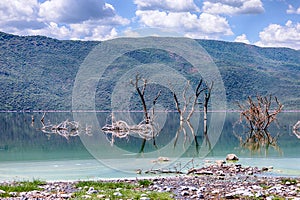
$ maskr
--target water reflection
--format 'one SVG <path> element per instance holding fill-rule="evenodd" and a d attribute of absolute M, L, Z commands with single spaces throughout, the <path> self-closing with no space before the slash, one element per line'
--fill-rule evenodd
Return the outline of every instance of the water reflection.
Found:
<path fill-rule="evenodd" d="M 124 143 L 129 144 L 129 142 L 135 143 L 134 142 L 135 139 L 142 139 L 138 153 L 144 153 L 145 151 L 146 143 L 152 143 L 152 148 L 157 149 L 162 148 L 170 142 L 174 150 L 182 146 L 182 152 L 187 151 L 192 145 L 196 153 L 193 155 L 198 155 L 201 147 L 201 142 L 203 142 L 203 145 L 208 147 L 204 149 L 207 149 L 211 150 L 211 145 L 206 127 L 206 132 L 200 134 L 195 130 L 191 120 L 182 120 L 182 115 L 180 118 L 174 117 L 177 113 L 171 113 L 173 119 L 171 124 L 166 125 L 167 131 L 161 127 L 160 123 L 156 123 L 154 119 L 159 118 L 161 121 L 161 117 L 151 117 L 149 121 L 142 120 L 140 123 L 131 125 L 124 120 L 116 120 L 113 113 L 107 117 L 109 118 L 106 123 L 101 129 L 106 138 L 112 146 L 115 144 L 120 148 L 120 143 Z M 116 139 L 119 141 L 116 144 Z M 170 123 L 169 119 L 167 123 Z M 168 134 L 170 133 L 176 133 L 174 134 Z M 194 124 L 197 123 L 193 121 Z M 203 141 L 200 139 L 203 138 Z M 175 126 L 174 128 L 171 126 Z"/>
<path fill-rule="evenodd" d="M 139 123 L 140 124 L 134 125 L 128 125 L 128 123 L 122 120 L 118 120 L 116 121 L 114 117 L 114 114 L 112 112 L 111 117 L 111 124 L 106 124 L 103 128 L 102 126 L 102 130 L 106 135 L 110 134 L 112 139 L 110 142 L 112 143 L 110 144 L 114 144 L 114 140 L 113 139 L 114 137 L 123 138 L 128 138 L 129 135 L 139 137 L 146 140 L 154 139 L 157 135 L 159 132 L 158 126 L 152 119 L 149 123 L 144 120 Z"/>
<path fill-rule="evenodd" d="M 69 121 L 69 119 L 67 119 L 57 124 L 54 124 L 50 122 L 50 119 L 45 125 L 45 117 L 46 113 L 45 112 L 40 120 L 42 126 L 38 129 L 40 130 L 47 135 L 49 139 L 51 136 L 52 135 L 58 135 L 63 137 L 69 140 L 70 137 L 75 137 L 80 135 L 81 134 L 85 134 L 91 136 L 91 126 L 86 125 L 84 128 L 81 126 L 79 122 L 73 121 Z M 34 118 L 32 115 L 32 120 L 31 125 L 34 126 Z"/>
<path fill-rule="evenodd" d="M 293 127 L 293 132 L 298 139 L 300 139 L 300 129 L 299 131 L 300 127 L 300 121 L 298 121 Z"/>
<path fill-rule="evenodd" d="M 269 148 L 270 147 L 271 147 L 281 154 L 282 153 L 279 147 L 277 142 L 278 140 L 279 134 L 272 136 L 272 134 L 266 130 L 249 130 L 249 131 L 243 134 L 243 136 L 234 133 L 237 138 L 239 139 L 240 145 L 243 149 L 248 149 L 250 152 L 255 153 L 259 153 L 264 152 L 264 155 L 267 156 Z"/>

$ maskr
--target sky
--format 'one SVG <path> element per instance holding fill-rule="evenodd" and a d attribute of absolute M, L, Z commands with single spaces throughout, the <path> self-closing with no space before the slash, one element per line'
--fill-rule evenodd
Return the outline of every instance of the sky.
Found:
<path fill-rule="evenodd" d="M 0 31 L 18 35 L 41 35 L 64 40 L 106 40 L 119 37 L 158 36 L 170 36 L 187 37 L 197 39 L 209 39 L 241 42 L 266 47 L 286 47 L 296 49 L 300 49 L 300 0 L 0 0 Z"/>

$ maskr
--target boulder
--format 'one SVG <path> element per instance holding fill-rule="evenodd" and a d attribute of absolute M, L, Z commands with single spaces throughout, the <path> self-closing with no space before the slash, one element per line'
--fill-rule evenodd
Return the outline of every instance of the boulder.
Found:
<path fill-rule="evenodd" d="M 226 160 L 229 161 L 237 161 L 240 159 L 234 154 L 229 154 L 226 156 Z"/>

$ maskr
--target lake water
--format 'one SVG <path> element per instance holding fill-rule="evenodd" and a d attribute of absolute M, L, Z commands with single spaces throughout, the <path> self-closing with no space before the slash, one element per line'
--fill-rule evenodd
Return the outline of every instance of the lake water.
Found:
<path fill-rule="evenodd" d="M 268 131 L 274 137 L 278 137 L 276 142 L 266 147 L 266 145 L 259 146 L 249 145 L 242 147 L 237 135 L 245 138 L 245 133 L 249 130 L 244 126 L 238 123 L 239 113 L 230 112 L 219 114 L 209 114 L 207 137 L 204 138 L 202 113 L 196 113 L 191 123 L 179 123 L 179 117 L 177 113 L 157 113 L 156 122 L 153 129 L 143 126 L 137 126 L 143 118 L 143 113 L 116 113 L 114 117 L 125 122 L 130 131 L 124 132 L 102 131 L 101 128 L 107 124 L 111 124 L 111 114 L 104 112 L 89 113 L 49 112 L 45 114 L 43 124 L 40 120 L 44 114 L 40 112 L 13 112 L 9 113 L 0 113 L 0 181 L 9 180 L 30 180 L 34 179 L 51 180 L 73 180 L 134 177 L 141 176 L 149 176 L 143 173 L 137 176 L 136 170 L 140 169 L 144 172 L 151 169 L 180 169 L 184 171 L 190 167 L 199 167 L 205 165 L 209 160 L 224 159 L 228 153 L 234 153 L 239 156 L 241 164 L 261 167 L 266 166 L 273 166 L 276 174 L 283 175 L 300 176 L 300 140 L 293 132 L 293 125 L 300 120 L 300 113 L 294 112 L 283 112 L 278 115 L 278 126 L 274 125 Z M 171 160 L 167 162 L 157 162 L 158 157 L 166 157 Z"/>

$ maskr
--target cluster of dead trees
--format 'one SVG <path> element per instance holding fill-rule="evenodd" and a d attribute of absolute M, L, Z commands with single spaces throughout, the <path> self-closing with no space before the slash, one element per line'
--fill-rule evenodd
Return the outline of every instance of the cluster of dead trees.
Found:
<path fill-rule="evenodd" d="M 276 118 L 277 114 L 281 112 L 283 108 L 283 105 L 278 101 L 277 97 L 272 97 L 272 95 L 267 96 L 263 97 L 259 95 L 256 96 L 256 101 L 249 97 L 246 105 L 238 104 L 238 105 L 242 111 L 241 112 L 241 120 L 245 119 L 248 124 L 250 129 L 253 130 L 267 130 L 269 126 L 270 126 L 272 122 L 276 121 Z M 276 105 L 273 106 L 271 103 L 275 101 Z"/>
<path fill-rule="evenodd" d="M 240 115 L 240 122 L 245 121 L 249 129 L 250 130 L 246 133 L 246 137 L 244 140 L 241 136 L 237 136 L 240 140 L 242 146 L 251 150 L 252 151 L 260 151 L 263 146 L 266 150 L 271 146 L 278 150 L 277 141 L 278 135 L 272 136 L 268 130 L 268 129 L 273 122 L 277 122 L 277 115 L 283 110 L 283 105 L 278 101 L 277 97 L 274 97 L 271 95 L 263 97 L 264 96 L 257 95 L 254 99 L 249 96 L 247 101 L 244 105 L 242 104 L 238 104 L 241 110 Z"/>
<path fill-rule="evenodd" d="M 241 110 L 240 113 L 240 122 L 245 121 L 250 131 L 246 133 L 246 138 L 239 137 L 243 147 L 258 149 L 262 146 L 268 147 L 269 145 L 276 147 L 277 137 L 273 137 L 268 131 L 268 127 L 277 120 L 276 115 L 282 111 L 283 105 L 279 102 L 277 98 L 271 95 L 263 97 L 257 94 L 256 98 L 248 97 L 246 104 L 238 104 Z M 209 83 L 205 82 L 201 79 L 196 86 L 194 90 L 188 81 L 182 90 L 182 94 L 177 94 L 170 82 L 170 86 L 176 109 L 180 117 L 179 127 L 175 136 L 174 148 L 175 147 L 180 134 L 184 134 L 184 138 L 188 138 L 187 128 L 189 129 L 197 148 L 199 145 L 194 129 L 190 121 L 195 111 L 203 107 L 203 135 L 206 140 L 206 144 L 211 145 L 207 136 L 207 117 L 208 107 L 213 87 L 213 82 Z M 112 138 L 115 137 L 121 138 L 126 137 L 131 134 L 136 134 L 144 139 L 141 150 L 142 153 L 146 140 L 154 139 L 153 140 L 155 146 L 155 137 L 158 129 L 154 119 L 155 119 L 155 105 L 161 95 L 161 91 L 159 91 L 153 100 L 151 109 L 149 110 L 146 103 L 145 94 L 148 82 L 139 75 L 136 75 L 135 79 L 130 81 L 131 84 L 135 89 L 140 99 L 143 108 L 144 120 L 136 125 L 129 126 L 126 122 L 121 120 L 117 121 L 113 119 L 111 124 L 104 126 L 102 130 L 106 133 L 112 134 Z M 182 102 L 178 100 L 182 98 Z"/>
<path fill-rule="evenodd" d="M 152 139 L 155 146 L 155 137 L 158 133 L 159 128 L 155 120 L 155 106 L 158 100 L 161 95 L 161 91 L 159 91 L 152 101 L 151 109 L 149 109 L 147 103 L 146 105 L 145 93 L 148 83 L 147 79 L 143 79 L 138 73 L 134 80 L 130 80 L 130 84 L 134 87 L 140 99 L 143 108 L 144 120 L 136 125 L 128 125 L 125 121 L 121 120 L 116 121 L 113 117 L 113 112 L 112 117 L 111 124 L 107 124 L 101 129 L 107 134 L 111 134 L 111 143 L 113 143 L 115 137 L 121 138 L 126 137 L 131 134 L 136 134 L 140 136 L 143 140 L 141 151 L 142 153 L 144 148 L 146 140 Z M 201 79 L 198 84 L 193 94 L 188 94 L 187 90 L 191 90 L 190 82 L 187 82 L 183 89 L 182 94 L 183 103 L 180 104 L 178 96 L 181 94 L 176 94 L 174 89 L 171 89 L 172 95 L 173 96 L 176 108 L 180 116 L 180 124 L 178 129 L 176 133 L 174 146 L 176 146 L 177 140 L 180 133 L 183 132 L 186 139 L 187 135 L 186 129 L 184 125 L 187 124 L 192 134 L 194 140 L 197 146 L 199 146 L 194 129 L 191 125 L 190 120 L 195 111 L 199 109 L 199 105 L 203 105 L 204 115 L 204 135 L 207 135 L 207 118 L 208 106 L 213 86 L 213 82 L 209 84 L 205 82 Z M 200 102 L 200 94 L 204 94 L 203 98 L 203 102 Z M 170 88 L 174 87 L 170 83 Z"/>

